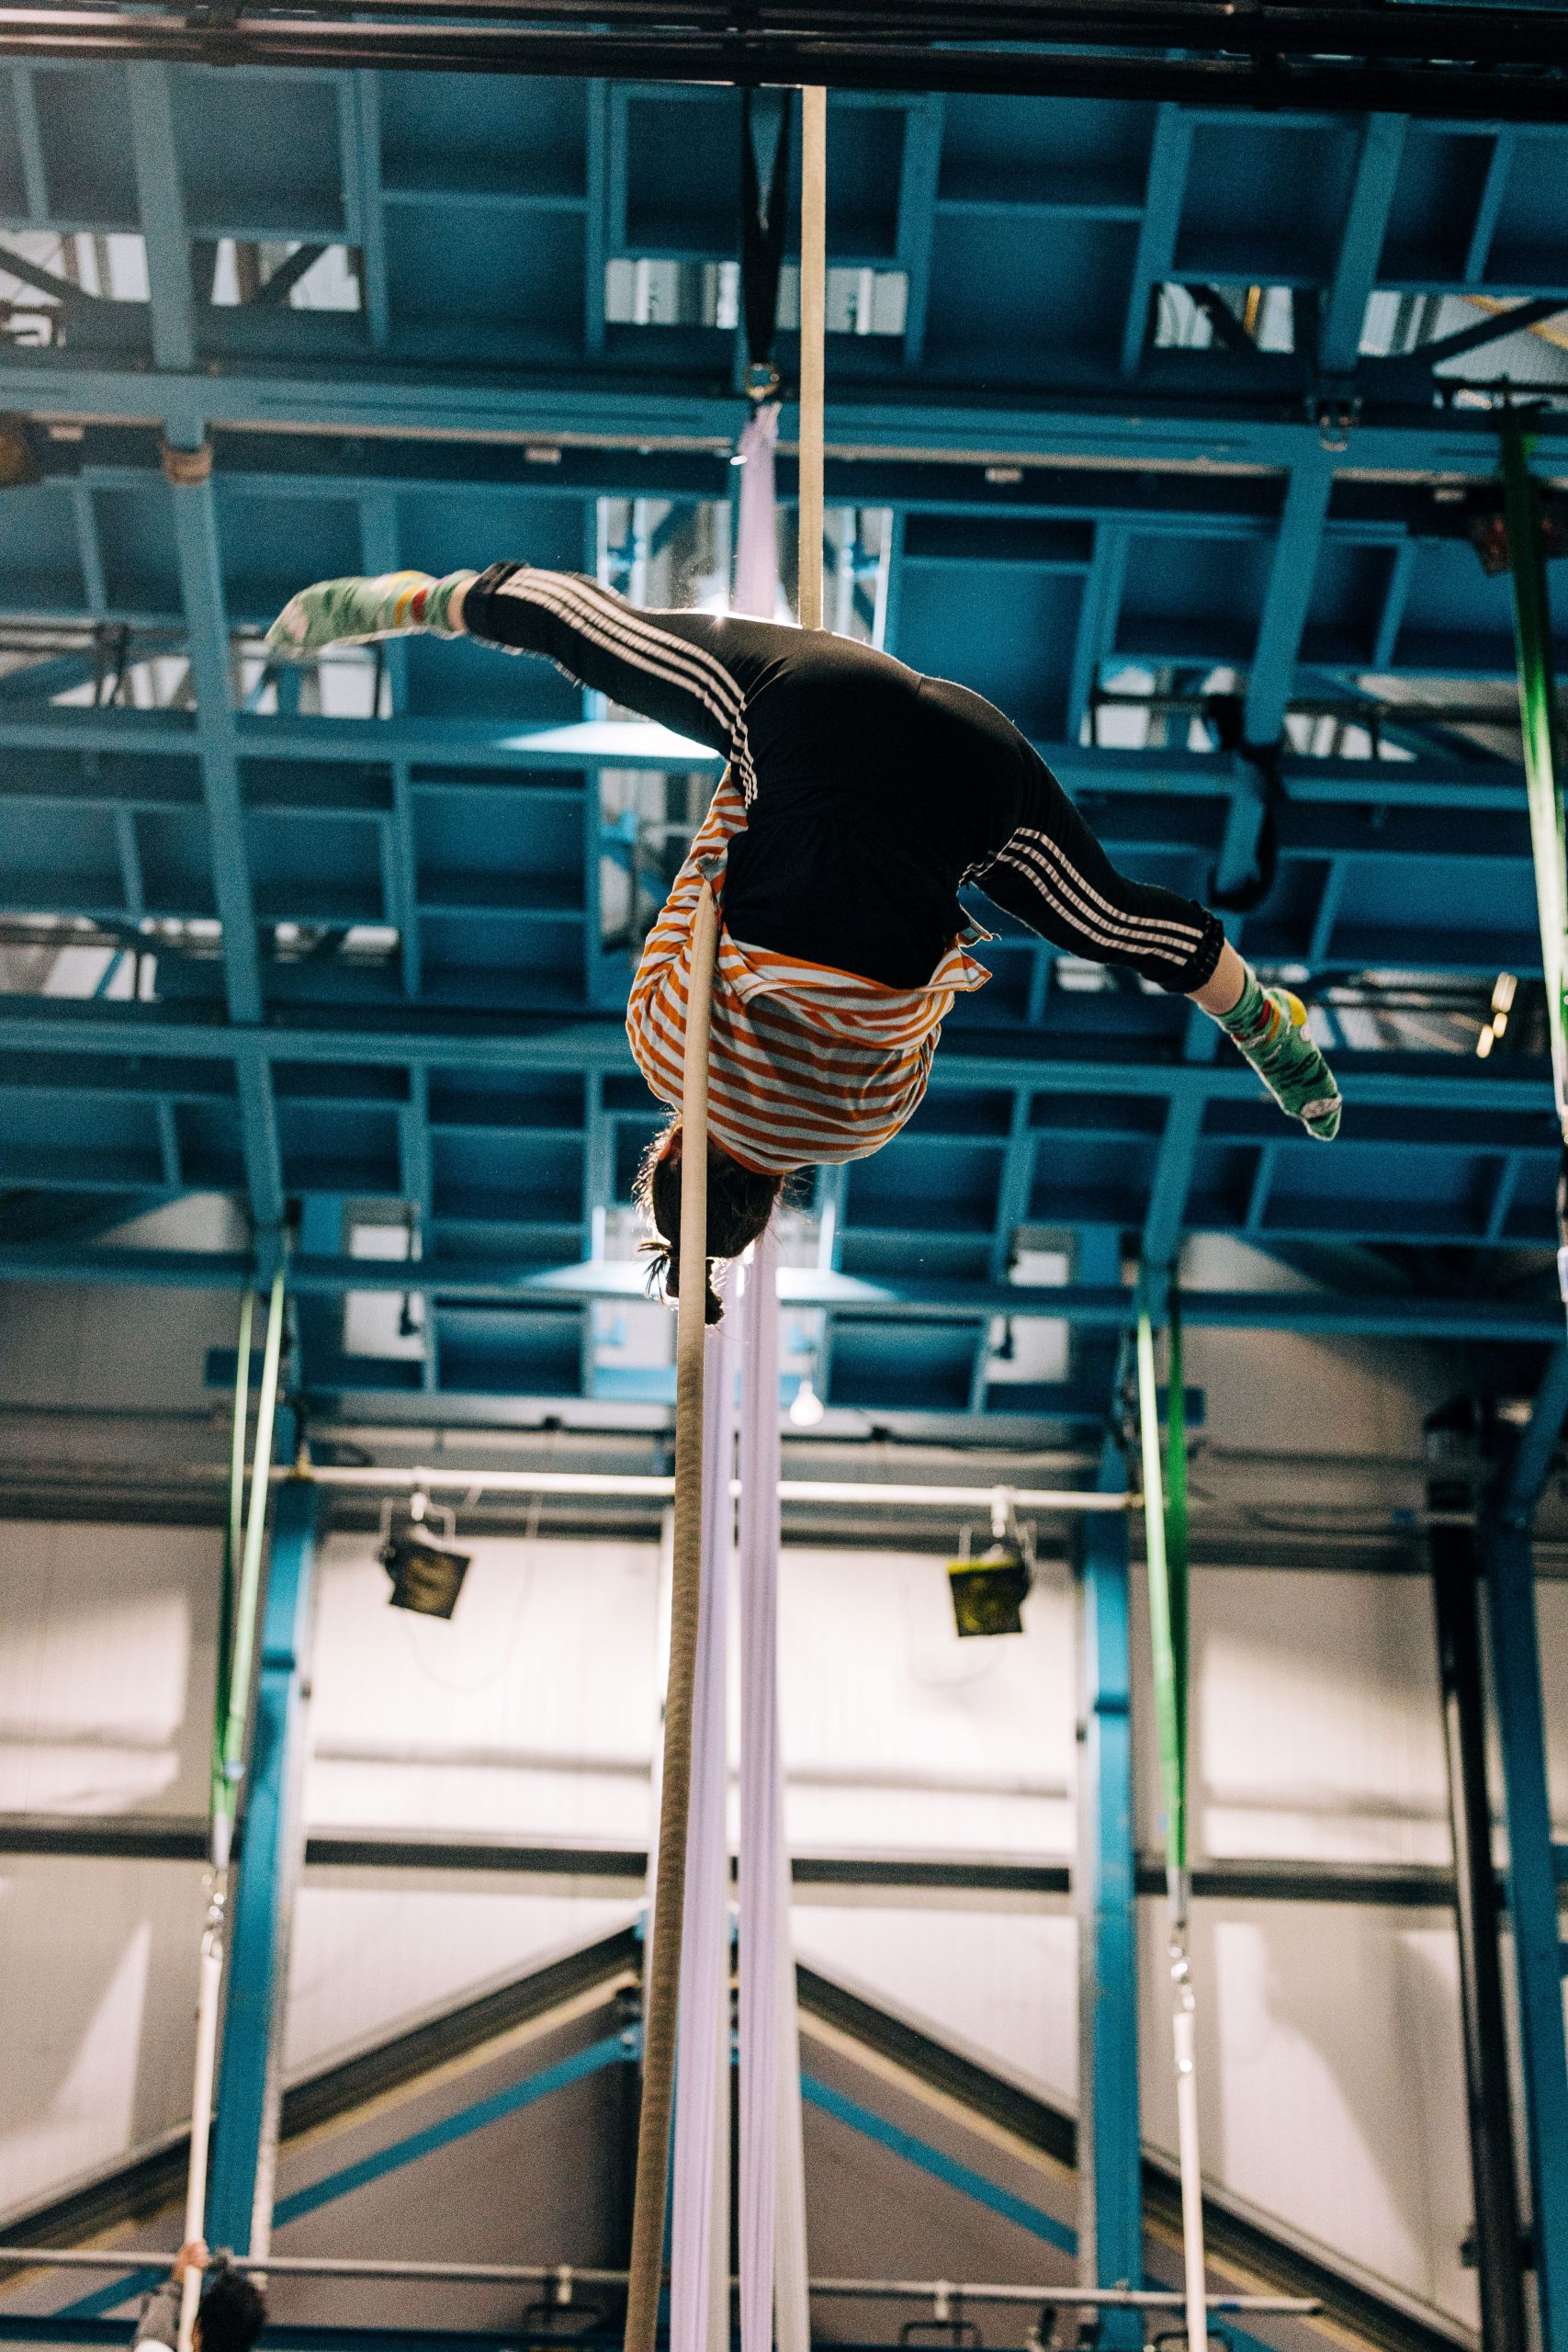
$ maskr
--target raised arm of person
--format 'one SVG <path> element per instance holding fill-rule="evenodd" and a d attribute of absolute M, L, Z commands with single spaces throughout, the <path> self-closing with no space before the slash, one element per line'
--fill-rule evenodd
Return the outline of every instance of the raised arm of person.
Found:
<path fill-rule="evenodd" d="M 155 2352 L 175 2352 L 179 2337 L 180 2309 L 185 2278 L 188 2270 L 205 2271 L 209 2259 L 208 2248 L 202 2240 L 194 2240 L 181 2247 L 168 2278 L 146 2297 L 137 2326 L 132 2346 L 155 2346 Z"/>

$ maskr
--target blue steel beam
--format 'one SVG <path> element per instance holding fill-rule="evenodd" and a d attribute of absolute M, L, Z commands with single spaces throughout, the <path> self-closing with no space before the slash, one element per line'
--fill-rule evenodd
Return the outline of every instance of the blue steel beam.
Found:
<path fill-rule="evenodd" d="M 245 1032 L 179 1004 L 0 998 L 0 1052 L 58 1056 L 48 1083 L 69 1087 L 73 1056 L 153 1055 L 168 1062 L 167 1083 L 177 1093 L 176 1065 L 250 1050 L 275 1065 L 334 1066 L 363 1071 L 414 1069 L 631 1072 L 624 1021 L 615 1013 L 527 1012 L 495 1019 L 492 1023 L 432 1008 L 400 1007 L 352 1019 L 353 1008 L 332 1008 L 332 1018 L 296 1027 L 285 1022 Z M 1028 1087 L 1044 1095 L 1094 1091 L 1141 1101 L 1188 1099 L 1261 1107 L 1257 1079 L 1238 1057 L 1209 1066 L 1122 1058 L 1089 1041 L 1020 1027 L 953 1030 L 932 1066 L 931 1092 Z M 1336 1060 L 1347 1101 L 1450 1120 L 1550 1116 L 1543 1063 L 1524 1056 L 1506 1076 L 1495 1062 L 1481 1069 L 1471 1056 L 1404 1057 L 1386 1053 L 1345 1051 Z M 84 1063 L 79 1082 L 86 1092 L 125 1091 Z"/>
<path fill-rule="evenodd" d="M 209 2240 L 243 2253 L 266 2245 L 269 2230 L 292 1904 L 304 1854 L 304 1825 L 300 1808 L 301 1740 L 312 1610 L 320 1489 L 306 1480 L 289 1479 L 276 1495 L 243 1823 L 240 1863 L 230 1936 L 221 2053 L 208 2208 Z"/>
<path fill-rule="evenodd" d="M 573 722 L 552 728 L 496 718 L 472 719 L 401 716 L 381 720 L 236 714 L 234 738 L 242 755 L 336 768 L 378 760 L 457 761 L 466 764 L 593 770 L 606 766 L 696 773 L 718 766 L 717 754 L 638 721 Z M 1410 761 L 1288 755 L 1283 771 L 1286 797 L 1294 808 L 1337 805 L 1523 813 L 1523 770 L 1510 761 L 1481 760 L 1456 765 L 1427 749 Z M 195 721 L 178 711 L 81 707 L 0 710 L 0 749 L 43 753 L 123 752 L 188 758 L 199 748 Z M 1222 795 L 1228 791 L 1229 764 L 1214 752 L 1160 747 L 1122 750 L 1039 738 L 1038 746 L 1069 792 L 1145 796 L 1152 800 Z M 85 775 L 77 796 L 51 784 L 47 797 L 166 808 L 171 803 L 144 778 L 116 778 L 111 786 Z M 28 776 L 17 772 L 0 782 L 0 793 L 26 797 Z"/>
<path fill-rule="evenodd" d="M 1372 114 L 1366 119 L 1349 203 L 1339 241 L 1333 276 L 1324 296 L 1318 342 L 1318 361 L 1325 373 L 1352 372 L 1357 364 L 1368 299 L 1377 285 L 1384 239 L 1404 147 L 1406 119 L 1398 115 Z"/>
<path fill-rule="evenodd" d="M 897 222 L 897 257 L 908 278 L 903 354 L 906 368 L 916 370 L 923 364 L 931 289 L 945 102 L 942 94 L 932 93 L 914 100 L 906 110 Z"/>
<path fill-rule="evenodd" d="M 1568 1346 L 1559 1344 L 1549 1362 L 1529 1421 L 1504 1471 L 1497 1508 L 1483 1531 L 1486 1598 L 1507 1835 L 1506 1875 L 1526 2101 L 1540 2340 L 1546 2352 L 1568 2352 L 1568 2046 L 1565 2042 L 1557 1878 L 1549 1789 L 1531 1526 L 1568 1410 Z"/>
<path fill-rule="evenodd" d="M 195 369 L 196 355 L 190 246 L 175 131 L 168 67 L 141 60 L 126 66 L 138 207 L 146 252 L 153 361 L 158 369 L 188 374 Z"/>
<path fill-rule="evenodd" d="M 254 909 L 245 842 L 237 744 L 231 695 L 230 653 L 221 560 L 211 482 L 172 483 L 169 492 L 190 666 L 197 704 L 195 746 L 200 758 L 216 907 L 222 928 L 227 1000 L 235 1023 L 253 1023 L 261 1018 L 263 1004 Z"/>
<path fill-rule="evenodd" d="M 1150 301 L 1155 287 L 1168 277 L 1173 267 L 1190 156 L 1194 125 L 1190 112 L 1166 103 L 1158 108 L 1145 186 L 1142 222 L 1124 317 L 1121 356 L 1122 374 L 1129 378 L 1137 374 L 1147 336 Z"/>
<path fill-rule="evenodd" d="M 1513 1345 L 1549 1346 L 1562 1330 L 1561 1303 L 1543 1296 L 1194 1290 L 1183 1305 L 1189 1324 L 1217 1329 L 1274 1329 L 1429 1340 L 1487 1340 Z M 1063 1320 L 1089 1329 L 1122 1329 L 1133 1310 L 1133 1294 L 1114 1284 L 1032 1285 L 912 1275 L 886 1282 L 811 1269 L 790 1269 L 781 1283 L 781 1298 L 789 1309 L 825 1308 L 855 1323 L 976 1323 L 996 1316 Z M 635 1261 L 601 1261 L 544 1269 L 526 1260 L 426 1257 L 415 1261 L 294 1256 L 289 1266 L 290 1291 L 308 1297 L 369 1292 L 436 1296 L 446 1301 L 577 1312 L 587 1300 L 642 1297 L 646 1276 Z M 235 1253 L 137 1250 L 118 1246 L 99 1250 L 0 1244 L 0 1281 L 93 1282 L 215 1290 L 237 1287 L 254 1273 L 254 1262 Z"/>
<path fill-rule="evenodd" d="M 1077 2154 L 1080 2283 L 1138 2288 L 1142 2283 L 1141 2145 L 1128 1536 L 1126 1521 L 1108 1515 L 1085 1518 L 1080 1540 L 1079 1607 L 1078 1818 L 1074 1894 L 1078 1925 L 1079 2085 Z M 1133 2312 L 1103 2312 L 1100 2338 L 1112 2352 L 1142 2343 L 1141 2324 Z M 1127 1465 L 1120 1445 L 1106 1437 L 1096 1486 L 1103 1492 L 1125 1492 Z"/>
<path fill-rule="evenodd" d="M 90 422 L 156 421 L 174 440 L 205 418 L 220 428 L 287 424 L 340 433 L 390 431 L 415 437 L 455 435 L 555 445 L 609 436 L 655 450 L 671 444 L 727 453 L 733 445 L 735 409 L 731 393 L 675 388 L 626 370 L 608 382 L 533 379 L 513 371 L 356 371 L 351 362 L 284 360 L 262 374 L 233 366 L 216 374 L 160 372 L 81 359 L 54 350 L 0 357 L 0 404 L 29 414 L 62 411 Z M 1288 469 L 1321 449 L 1321 427 L 1293 399 L 1271 413 L 1217 413 L 1214 398 L 1145 391 L 1123 413 L 1050 390 L 1023 398 L 977 390 L 900 396 L 886 382 L 853 388 L 830 384 L 825 424 L 829 456 L 922 452 L 1026 464 L 1097 456 L 1159 469 L 1179 466 Z M 1378 361 L 1364 362 L 1348 388 L 1363 405 L 1350 427 L 1346 469 L 1493 476 L 1496 463 L 1495 425 L 1485 413 L 1445 412 L 1403 401 L 1378 410 Z M 1543 415 L 1536 454 L 1541 472 L 1564 471 L 1568 416 Z M 786 408 L 781 437 L 793 439 L 798 418 Z"/>

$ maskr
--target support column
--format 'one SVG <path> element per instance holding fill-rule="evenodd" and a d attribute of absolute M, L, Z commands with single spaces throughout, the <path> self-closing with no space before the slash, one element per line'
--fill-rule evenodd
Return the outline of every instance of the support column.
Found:
<path fill-rule="evenodd" d="M 1501 1909 L 1493 1854 L 1480 1647 L 1479 1595 L 1473 1533 L 1467 1525 L 1437 1525 L 1428 1533 L 1454 1859 L 1465 2074 L 1483 2352 L 1524 2352 L 1527 2344 L 1518 2210 L 1500 1960 Z M 1437 1478 L 1428 1483 L 1428 1504 L 1435 1510 L 1469 1509 L 1469 1480 Z"/>
<path fill-rule="evenodd" d="M 1130 1670 L 1128 1537 L 1125 1515 L 1104 1513 L 1083 1517 L 1080 1558 L 1081 1695 L 1078 1731 L 1078 1832 L 1074 1880 L 1079 1968 L 1078 2241 L 1081 2284 L 1135 2287 L 1142 2285 L 1141 2149 L 1137 2010 L 1137 1945 Z M 1142 2324 L 1135 2312 L 1111 2310 L 1101 2313 L 1099 2343 L 1111 2352 L 1143 2344 Z M 1119 1444 L 1106 1439 L 1097 1483 L 1101 1491 L 1125 1491 L 1127 1468 Z"/>
<path fill-rule="evenodd" d="M 1568 1349 L 1554 1350 L 1536 1398 L 1533 1415 L 1506 1467 L 1497 1512 L 1484 1529 L 1483 1544 L 1494 1696 L 1499 1740 L 1507 1840 L 1506 1879 L 1527 2118 L 1540 2343 L 1543 2352 L 1568 2352 L 1568 2048 L 1565 2044 L 1556 1866 L 1547 1776 L 1531 1524 L 1568 1408 Z"/>
<path fill-rule="evenodd" d="M 209 2242 L 244 2253 L 264 2253 L 269 2243 L 281 2077 L 281 2040 L 294 1896 L 303 1861 L 304 1826 L 300 1800 L 304 1758 L 303 1731 L 313 1596 L 319 1490 L 308 1480 L 289 1480 L 277 1490 L 231 1928 L 208 2218 Z"/>

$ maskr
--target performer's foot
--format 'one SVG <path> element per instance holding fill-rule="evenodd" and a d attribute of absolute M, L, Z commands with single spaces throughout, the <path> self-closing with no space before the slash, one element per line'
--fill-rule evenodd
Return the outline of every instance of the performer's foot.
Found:
<path fill-rule="evenodd" d="M 403 571 L 371 578 L 347 577 L 318 582 L 293 596 L 267 632 L 266 646 L 272 655 L 299 659 L 335 643 L 361 643 L 428 631 L 449 635 L 457 633 L 449 618 L 449 607 L 457 591 L 478 576 L 472 571 L 455 572 L 439 581 L 420 571 Z"/>
<path fill-rule="evenodd" d="M 1297 1118 L 1317 1139 L 1331 1140 L 1338 1131 L 1342 1108 L 1340 1093 L 1324 1057 L 1306 1031 L 1306 1009 L 1292 992 L 1281 989 L 1264 989 L 1248 966 L 1246 983 L 1236 1006 L 1220 1021 L 1286 1114 Z"/>

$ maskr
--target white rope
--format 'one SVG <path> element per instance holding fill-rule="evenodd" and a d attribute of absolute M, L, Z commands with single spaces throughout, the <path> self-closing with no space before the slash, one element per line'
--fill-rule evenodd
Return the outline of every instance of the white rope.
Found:
<path fill-rule="evenodd" d="M 782 1758 L 778 1722 L 779 1415 L 777 1240 L 771 1227 L 758 1244 L 742 1298 L 741 1514 L 740 1984 L 740 2307 L 742 2352 L 807 2351 L 809 2333 L 797 2015 L 790 1931 Z"/>
<path fill-rule="evenodd" d="M 778 405 L 770 402 L 755 410 L 742 434 L 737 452 L 740 473 L 732 610 L 772 623 L 779 607 L 779 579 L 775 458 L 779 415 Z"/>

